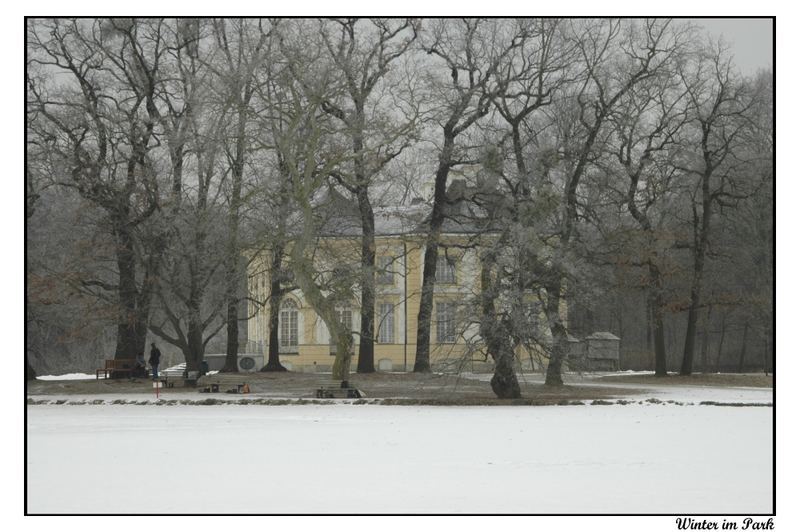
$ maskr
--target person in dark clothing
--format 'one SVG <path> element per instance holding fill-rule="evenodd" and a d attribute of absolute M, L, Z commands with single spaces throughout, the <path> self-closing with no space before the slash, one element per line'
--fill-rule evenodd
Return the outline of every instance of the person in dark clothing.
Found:
<path fill-rule="evenodd" d="M 153 380 L 158 380 L 158 368 L 160 361 L 161 354 L 160 350 L 156 347 L 155 343 L 151 343 L 151 349 L 150 356 L 148 361 L 152 368 L 153 376 Z"/>

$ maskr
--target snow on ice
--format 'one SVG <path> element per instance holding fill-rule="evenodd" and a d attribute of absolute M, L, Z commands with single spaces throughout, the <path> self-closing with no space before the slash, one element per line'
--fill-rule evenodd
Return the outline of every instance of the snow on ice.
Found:
<path fill-rule="evenodd" d="M 657 405 L 518 407 L 394 407 L 342 404 L 293 406 L 28 406 L 28 513 L 629 513 L 768 513 L 772 511 L 772 408 Z"/>

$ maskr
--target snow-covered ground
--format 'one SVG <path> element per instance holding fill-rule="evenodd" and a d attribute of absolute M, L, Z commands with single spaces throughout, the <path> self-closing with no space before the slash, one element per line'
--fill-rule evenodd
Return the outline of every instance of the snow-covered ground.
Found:
<path fill-rule="evenodd" d="M 565 380 L 569 385 L 613 388 L 632 391 L 614 396 L 614 399 L 622 399 L 634 401 L 643 401 L 651 398 L 663 401 L 672 401 L 690 404 L 698 404 L 706 401 L 722 403 L 769 404 L 774 402 L 773 388 L 759 387 L 709 386 L 689 385 L 683 386 L 628 383 L 599 380 L 601 375 L 632 375 L 635 371 L 601 374 L 565 374 Z M 155 393 L 149 394 L 130 393 L 80 394 L 67 394 L 27 395 L 33 401 L 45 401 L 54 403 L 58 401 L 77 402 L 89 402 L 101 400 L 107 405 L 115 401 L 138 402 L 142 401 L 155 402 Z M 212 398 L 218 401 L 228 401 L 233 402 L 245 399 L 282 399 L 287 397 L 285 393 L 277 391 L 258 393 L 252 393 L 246 396 L 214 394 Z M 159 398 L 199 401 L 210 397 L 205 395 L 179 393 L 162 388 L 159 393 Z M 37 377 L 43 380 L 95 379 L 93 375 L 69 374 L 69 375 Z M 475 374 L 463 373 L 462 378 L 487 382 L 492 378 L 492 374 Z M 526 374 L 519 377 L 527 382 L 542 384 L 545 378 L 540 374 Z M 650 376 L 653 372 L 638 372 Z"/>
<path fill-rule="evenodd" d="M 34 406 L 28 406 L 27 509 L 29 513 L 229 513 L 681 513 L 724 514 L 768 513 L 772 511 L 772 407 L 679 406 L 662 404 L 597 406 L 514 407 L 393 407 L 339 404 L 294 406 Z"/>
<path fill-rule="evenodd" d="M 71 373 L 69 374 L 57 375 L 53 375 L 37 376 L 36 378 L 40 380 L 54 380 L 52 381 L 61 380 L 81 380 L 96 379 L 96 375 L 80 373 Z"/>
<path fill-rule="evenodd" d="M 745 403 L 770 404 L 774 403 L 773 394 L 773 388 L 757 387 L 709 386 L 690 385 L 682 386 L 668 384 L 662 385 L 648 384 L 626 383 L 611 381 L 604 381 L 597 378 L 606 375 L 652 375 L 652 372 L 629 372 L 586 374 L 582 375 L 572 374 L 565 375 L 565 382 L 570 385 L 581 386 L 602 387 L 631 390 L 631 395 L 623 394 L 615 397 L 621 399 L 639 400 L 653 398 L 663 401 L 675 401 L 687 403 L 700 403 L 706 401 L 725 403 Z M 526 374 L 520 377 L 527 382 L 540 384 L 544 382 L 544 376 L 540 374 Z M 462 377 L 489 382 L 492 374 L 463 374 Z"/>

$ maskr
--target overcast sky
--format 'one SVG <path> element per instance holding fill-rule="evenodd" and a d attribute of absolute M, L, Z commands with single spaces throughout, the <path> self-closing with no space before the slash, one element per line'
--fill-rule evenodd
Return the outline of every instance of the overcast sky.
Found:
<path fill-rule="evenodd" d="M 720 36 L 731 45 L 731 51 L 734 56 L 734 60 L 744 75 L 750 75 L 756 73 L 761 68 L 768 68 L 772 66 L 773 54 L 773 44 L 772 19 L 691 19 L 697 24 L 706 27 L 715 38 Z"/>

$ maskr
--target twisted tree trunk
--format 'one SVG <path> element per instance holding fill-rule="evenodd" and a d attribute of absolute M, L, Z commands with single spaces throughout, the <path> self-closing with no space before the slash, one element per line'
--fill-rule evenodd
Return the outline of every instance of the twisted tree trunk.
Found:
<path fill-rule="evenodd" d="M 491 388 L 499 399 L 515 399 L 521 397 L 521 392 L 514 368 L 515 355 L 511 340 L 511 334 L 503 318 L 498 319 L 495 304 L 496 295 L 498 291 L 493 275 L 495 264 L 495 258 L 493 253 L 489 252 L 483 256 L 481 274 L 481 305 L 482 313 L 480 329 L 487 346 L 488 352 L 495 362 L 494 374 L 490 382 Z"/>

